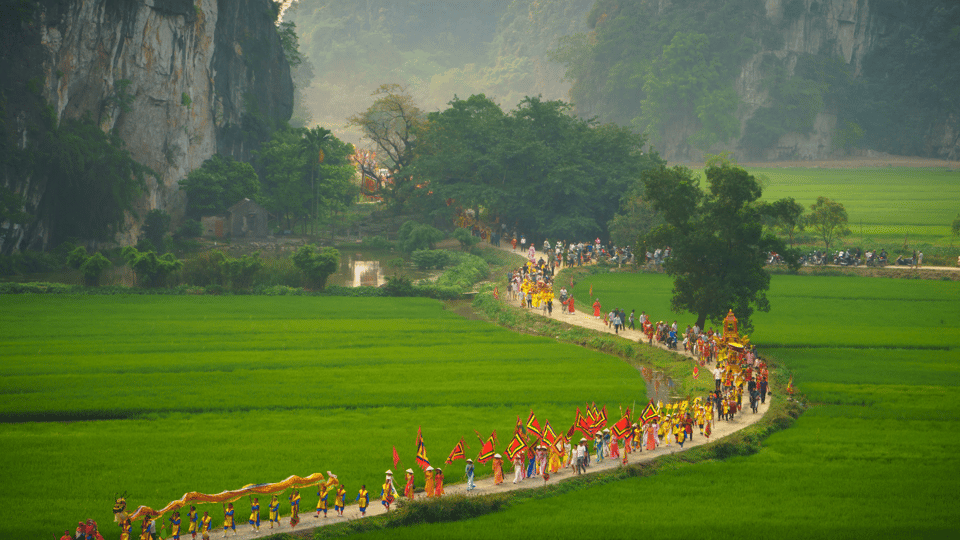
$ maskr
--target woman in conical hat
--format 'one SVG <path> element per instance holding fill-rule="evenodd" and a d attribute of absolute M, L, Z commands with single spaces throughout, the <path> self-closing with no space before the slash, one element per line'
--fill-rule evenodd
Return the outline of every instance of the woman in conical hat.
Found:
<path fill-rule="evenodd" d="M 432 466 L 428 466 L 425 472 L 425 491 L 427 497 L 433 497 L 435 489 L 434 478 L 434 470 L 435 470 Z"/>
<path fill-rule="evenodd" d="M 414 499 L 414 471 L 408 468 L 405 472 L 406 472 L 406 482 L 404 492 L 404 496 L 410 500 Z"/>
<path fill-rule="evenodd" d="M 498 452 L 493 456 L 492 466 L 495 476 L 495 484 L 499 484 L 503 483 L 504 478 L 503 471 L 503 460 L 502 456 Z"/>

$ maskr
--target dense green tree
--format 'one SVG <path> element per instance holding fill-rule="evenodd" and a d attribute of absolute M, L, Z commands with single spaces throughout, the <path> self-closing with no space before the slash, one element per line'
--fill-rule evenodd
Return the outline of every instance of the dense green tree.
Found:
<path fill-rule="evenodd" d="M 228 208 L 245 198 L 260 200 L 261 184 L 256 172 L 250 164 L 236 161 L 230 157 L 215 154 L 198 168 L 190 172 L 187 177 L 179 181 L 180 189 L 187 193 L 187 215 L 196 219 L 206 215 L 216 215 L 224 213 Z"/>
<path fill-rule="evenodd" d="M 429 225 L 419 223 L 410 219 L 402 225 L 398 232 L 398 246 L 400 250 L 409 253 L 419 250 L 424 250 L 433 249 L 436 243 L 444 238 L 443 233 L 437 229 Z"/>
<path fill-rule="evenodd" d="M 294 253 L 291 258 L 297 268 L 301 270 L 312 285 L 321 290 L 325 288 L 328 277 L 338 270 L 340 257 L 339 251 L 333 248 L 323 248 L 318 250 L 316 246 L 311 244 L 303 246 Z"/>
<path fill-rule="evenodd" d="M 159 209 L 155 209 L 148 212 L 144 220 L 141 230 L 141 238 L 147 240 L 154 246 L 158 248 L 163 248 L 166 238 L 170 232 L 171 215 L 164 211 Z"/>
<path fill-rule="evenodd" d="M 55 245 L 69 237 L 109 240 L 125 227 L 126 215 L 134 210 L 133 203 L 141 194 L 146 182 L 146 176 L 154 174 L 151 170 L 134 160 L 126 149 L 123 140 L 114 132 L 105 133 L 88 118 L 64 122 L 41 142 L 38 155 L 40 166 L 47 169 L 50 180 L 40 205 L 52 224 L 51 239 Z"/>
<path fill-rule="evenodd" d="M 508 115 L 484 95 L 463 100 L 455 99 L 446 110 L 431 114 L 418 135 L 418 146 L 411 169 L 419 180 L 429 188 L 418 192 L 419 197 L 430 199 L 426 206 L 438 212 L 450 209 L 447 205 L 483 209 L 490 221 L 498 220 L 522 233 L 556 240 L 606 236 L 608 223 L 618 209 L 621 198 L 638 182 L 641 171 L 660 162 L 658 156 L 643 152 L 644 138 L 623 127 L 580 119 L 570 114 L 570 104 L 528 97 Z"/>
<path fill-rule="evenodd" d="M 665 271 L 674 278 L 672 306 L 677 311 L 687 311 L 697 315 L 697 325 L 703 328 L 707 318 L 719 326 L 729 309 L 733 310 L 740 321 L 741 328 L 749 329 L 754 308 L 764 311 L 770 310 L 765 293 L 769 286 L 770 276 L 764 269 L 766 254 L 771 251 L 787 253 L 783 242 L 774 236 L 762 234 L 761 215 L 754 202 L 761 197 L 761 187 L 755 178 L 738 166 L 723 163 L 705 168 L 708 190 L 704 192 L 690 170 L 682 167 L 667 168 L 663 166 L 644 172 L 643 179 L 646 194 L 656 210 L 661 213 L 664 223 L 646 235 L 645 240 L 651 246 L 671 247 L 671 253 L 664 263 Z M 788 263 L 796 264 L 794 254 L 788 252 Z"/>
<path fill-rule="evenodd" d="M 354 150 L 322 128 L 289 128 L 277 131 L 257 153 L 257 164 L 262 173 L 264 206 L 276 214 L 284 227 L 291 230 L 297 223 L 306 229 L 307 224 L 328 217 L 334 212 L 345 209 L 355 198 L 356 189 L 352 182 L 355 170 L 349 159 Z M 322 150 L 323 156 L 322 163 L 319 156 Z"/>
<path fill-rule="evenodd" d="M 820 195 L 814 203 L 810 205 L 811 213 L 806 216 L 805 221 L 816 234 L 824 242 L 825 250 L 829 251 L 832 244 L 837 240 L 851 233 L 847 226 L 848 220 L 848 215 L 843 205 Z"/>
<path fill-rule="evenodd" d="M 794 234 L 798 231 L 803 231 L 805 227 L 804 212 L 804 206 L 796 202 L 794 198 L 790 197 L 769 203 L 763 202 L 758 207 L 762 215 L 768 219 L 771 226 L 780 233 L 788 237 L 790 247 L 794 245 Z"/>

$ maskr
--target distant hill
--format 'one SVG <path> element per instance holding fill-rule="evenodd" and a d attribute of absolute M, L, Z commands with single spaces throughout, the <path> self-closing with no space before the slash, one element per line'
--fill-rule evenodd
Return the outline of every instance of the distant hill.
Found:
<path fill-rule="evenodd" d="M 562 81 L 564 67 L 548 60 L 548 50 L 557 46 L 560 37 L 587 30 L 585 18 L 594 0 L 548 0 L 497 2 L 456 0 L 354 0 L 350 1 L 304 0 L 293 5 L 283 18 L 296 24 L 301 49 L 313 66 L 314 78 L 304 95 L 313 121 L 333 130 L 344 141 L 359 142 L 359 131 L 345 127 L 347 117 L 368 107 L 372 101 L 370 94 L 383 83 L 405 84 L 425 111 L 441 109 L 456 95 L 463 97 L 483 92 L 506 108 L 511 108 L 525 96 L 541 94 L 548 99 L 568 99 L 569 83 Z"/>

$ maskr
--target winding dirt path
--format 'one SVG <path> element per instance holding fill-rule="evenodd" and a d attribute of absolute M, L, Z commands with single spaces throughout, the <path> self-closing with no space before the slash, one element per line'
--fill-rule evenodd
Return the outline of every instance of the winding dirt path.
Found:
<path fill-rule="evenodd" d="M 251 539 L 278 533 L 303 533 L 316 528 L 349 520 L 362 519 L 357 503 L 351 503 L 359 486 L 344 477 L 344 483 L 350 487 L 347 496 L 348 505 L 342 517 L 336 516 L 332 509 L 332 495 L 330 499 L 328 518 L 315 518 L 316 494 L 309 488 L 301 490 L 303 500 L 300 525 L 293 529 L 289 526 L 289 506 L 281 505 L 284 512 L 279 528 L 270 529 L 268 522 L 263 522 L 259 533 L 254 533 L 242 519 L 248 516 L 243 507 L 237 507 L 238 535 L 229 534 L 228 538 Z M 769 408 L 773 396 L 767 394 L 766 403 L 760 405 L 757 414 L 752 413 L 747 406 L 733 421 L 714 421 L 711 439 L 706 439 L 696 431 L 692 440 L 685 443 L 682 449 L 678 444 L 663 445 L 652 451 L 645 451 L 629 454 L 629 463 L 648 462 L 660 456 L 687 450 L 727 436 L 755 423 L 763 417 Z M 467 492 L 462 462 L 445 467 L 447 482 L 444 487 L 446 495 L 465 494 L 470 496 L 538 488 L 545 484 L 541 478 L 530 478 L 516 484 L 512 483 L 514 471 L 512 465 L 505 463 L 505 482 L 497 485 L 492 477 L 476 480 L 476 489 Z M 560 314 L 558 310 L 554 311 L 553 318 L 572 324 L 602 332 L 614 333 L 603 322 L 592 317 L 592 307 L 589 313 L 577 310 L 574 314 Z M 378 498 L 380 486 L 370 486 L 371 500 L 367 516 L 382 515 L 385 511 Z M 607 459 L 600 463 L 592 462 L 587 475 L 623 466 L 618 459 Z M 568 466 L 550 477 L 549 483 L 565 481 L 575 476 Z M 635 341 L 639 340 L 640 331 L 624 330 L 620 335 Z M 394 471 L 399 491 L 403 488 L 404 476 L 403 471 Z M 220 538 L 223 532 L 219 529 L 212 531 L 211 539 Z M 488 465 L 477 465 L 478 471 L 489 472 Z M 531 313 L 546 317 L 545 313 L 538 309 L 531 309 Z M 704 368 L 702 376 L 712 377 L 710 370 Z M 213 523 L 222 523 L 222 518 L 216 516 Z M 421 484 L 417 486 L 422 489 L 422 471 L 418 471 Z M 509 303 L 519 307 L 519 300 Z M 416 498 L 424 497 L 424 493 L 417 493 Z M 268 496 L 263 504 L 268 504 Z"/>

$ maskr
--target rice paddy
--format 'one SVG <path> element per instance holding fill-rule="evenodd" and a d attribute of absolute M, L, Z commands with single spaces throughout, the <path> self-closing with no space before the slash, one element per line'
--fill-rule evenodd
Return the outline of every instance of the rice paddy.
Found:
<path fill-rule="evenodd" d="M 397 447 L 401 469 L 414 466 L 415 434 L 421 425 L 431 463 L 440 464 L 462 436 L 474 455 L 480 448 L 474 429 L 486 438 L 493 429 L 501 434 L 501 448 L 519 416 L 532 410 L 561 430 L 570 426 L 575 409 L 586 401 L 643 402 L 645 384 L 638 371 L 615 358 L 545 339 L 519 335 L 490 324 L 462 319 L 432 300 L 317 297 L 243 297 L 7 295 L 0 298 L 0 420 L 0 442 L 5 458 L 0 470 L 6 488 L 0 496 L 0 538 L 20 538 L 57 533 L 90 516 L 98 521 L 108 540 L 120 537 L 110 514 L 114 493 L 128 491 L 129 504 L 159 507 L 189 491 L 214 492 L 331 469 L 353 494 L 363 482 L 374 492 Z M 447 469 L 448 482 L 460 481 L 462 460 Z M 304 489 L 303 509 L 312 509 L 317 496 Z"/>

